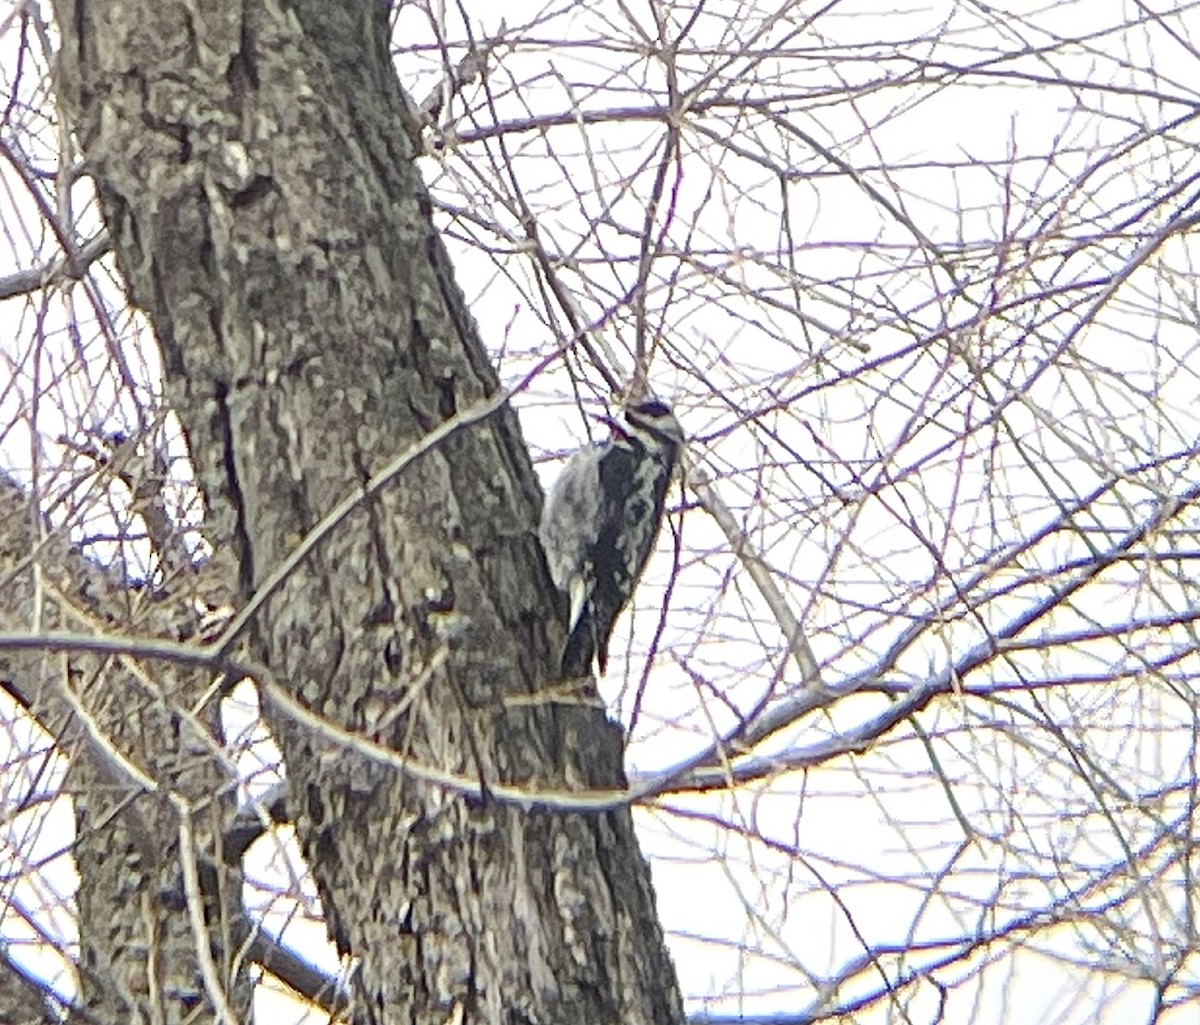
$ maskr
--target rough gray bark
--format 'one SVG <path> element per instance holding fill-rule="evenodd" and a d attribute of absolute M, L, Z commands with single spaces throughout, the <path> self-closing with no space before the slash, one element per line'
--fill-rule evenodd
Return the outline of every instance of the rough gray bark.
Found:
<path fill-rule="evenodd" d="M 461 428 L 409 467 L 315 550 L 257 615 L 251 627 L 254 653 L 289 693 L 320 716 L 427 765 L 478 781 L 482 800 L 428 785 L 324 741 L 275 708 L 267 714 L 284 750 L 298 831 L 338 946 L 361 957 L 362 1012 L 379 1022 L 681 1022 L 680 1000 L 627 808 L 586 815 L 526 810 L 487 796 L 488 786 L 610 787 L 621 783 L 621 738 L 596 705 L 529 699 L 550 688 L 561 626 L 534 532 L 540 497 L 515 418 L 506 406 L 482 423 Z M 172 402 L 183 423 L 207 504 L 210 534 L 235 555 L 247 597 L 331 506 L 430 429 L 497 392 L 498 384 L 432 225 L 404 127 L 404 103 L 387 51 L 385 7 L 370 0 L 218 3 L 141 0 L 71 3 L 55 4 L 63 37 L 61 73 L 76 131 L 101 192 L 114 248 L 134 301 L 150 315 L 162 347 Z"/>
<path fill-rule="evenodd" d="M 7 965 L 0 972 L 0 1025 L 57 1025 L 59 1020 L 48 1006 L 38 986 L 33 982 L 16 973 L 11 965 Z"/>
<path fill-rule="evenodd" d="M 248 932 L 241 913 L 241 872 L 221 857 L 221 842 L 235 811 L 230 776 L 220 757 L 213 707 L 195 717 L 186 713 L 210 686 L 210 675 L 190 668 L 104 654 L 43 650 L 26 652 L 0 651 L 0 680 L 7 691 L 47 730 L 70 761 L 64 788 L 73 796 L 77 829 L 73 851 L 83 884 L 77 897 L 80 937 L 79 973 L 82 1021 L 181 1023 L 199 1008 L 209 1018 L 213 1011 L 197 955 L 197 939 L 185 911 L 188 895 L 180 857 L 180 808 L 165 797 L 168 790 L 185 802 L 200 876 L 195 895 L 204 911 L 206 937 L 226 1003 L 235 1010 L 248 1008 L 251 992 L 246 975 L 233 967 Z M 143 637 L 174 638 L 190 604 L 182 586 L 173 601 L 156 600 L 80 557 L 53 535 L 42 541 L 28 497 L 0 475 L 0 628 L 89 634 L 114 628 Z M 128 770 L 130 766 L 160 790 L 149 793 Z M 42 574 L 35 586 L 34 562 Z"/>

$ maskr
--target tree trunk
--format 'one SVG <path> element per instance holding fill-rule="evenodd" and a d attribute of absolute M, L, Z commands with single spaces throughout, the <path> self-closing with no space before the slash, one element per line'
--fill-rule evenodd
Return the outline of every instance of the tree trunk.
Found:
<path fill-rule="evenodd" d="M 361 958 L 358 1014 L 382 1023 L 507 1022 L 681 1022 L 680 1000 L 627 807 L 572 814 L 496 798 L 493 787 L 572 789 L 621 786 L 621 736 L 595 701 L 554 701 L 553 668 L 563 629 L 534 531 L 541 496 L 513 413 L 503 404 L 494 414 L 457 428 L 323 539 L 259 610 L 248 629 L 254 656 L 288 696 L 338 728 L 469 785 L 432 784 L 299 721 L 281 700 L 264 704 L 284 753 L 293 815 L 337 945 Z M 207 506 L 209 536 L 236 561 L 246 599 L 334 505 L 435 427 L 495 396 L 500 385 L 453 279 L 413 159 L 402 95 L 389 58 L 386 9 L 372 0 L 218 3 L 135 0 L 75 3 L 56 3 L 62 35 L 61 80 L 133 301 L 149 314 L 161 344 L 171 399 L 184 427 Z"/>
<path fill-rule="evenodd" d="M 219 751 L 215 704 L 200 705 L 211 684 L 211 674 L 173 664 L 157 665 L 118 655 L 36 650 L 0 653 L 0 676 L 7 691 L 40 723 L 70 760 L 63 788 L 72 795 L 76 820 L 75 859 L 82 882 L 78 893 L 80 1002 L 93 1022 L 184 1022 L 199 1009 L 213 1018 L 212 990 L 235 1015 L 250 1006 L 249 978 L 235 967 L 239 950 L 249 934 L 241 909 L 242 874 L 221 851 L 235 812 L 234 787 Z M 45 542 L 33 528 L 28 499 L 15 484 L 0 476 L 0 623 L 15 630 L 40 629 L 85 634 L 121 623 L 120 630 L 141 636 L 172 637 L 189 617 L 190 598 L 181 591 L 172 599 L 131 592 L 121 574 L 104 570 L 71 551 L 48 530 Z M 181 823 L 189 833 L 195 871 L 189 883 L 181 854 Z M 207 985 L 199 954 L 202 942 L 219 982 Z M 29 553 L 36 553 L 42 574 L 35 588 Z M 204 923 L 202 941 L 191 926 L 196 917 Z M 0 1001 L 0 1022 L 6 1009 L 18 1005 Z M 180 711 L 200 706 L 198 716 Z M 189 917 L 189 902 L 200 915 Z"/>

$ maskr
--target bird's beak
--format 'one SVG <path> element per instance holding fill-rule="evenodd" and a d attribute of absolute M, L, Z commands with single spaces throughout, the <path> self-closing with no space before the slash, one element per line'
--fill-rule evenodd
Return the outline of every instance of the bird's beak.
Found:
<path fill-rule="evenodd" d="M 608 415 L 604 415 L 594 418 L 600 423 L 608 427 L 616 436 L 623 437 L 627 437 L 628 431 L 619 421 Z"/>

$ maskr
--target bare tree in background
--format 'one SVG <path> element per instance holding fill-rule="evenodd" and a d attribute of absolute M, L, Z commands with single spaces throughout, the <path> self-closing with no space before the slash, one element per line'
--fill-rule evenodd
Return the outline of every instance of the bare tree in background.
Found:
<path fill-rule="evenodd" d="M 684 1017 L 663 929 L 694 1021 L 1191 1021 L 1200 1005 L 1196 588 L 1200 302 L 1194 236 L 1200 209 L 1200 54 L 1194 2 L 940 3 L 909 12 L 857 2 L 444 6 L 93 3 L 20 6 L 3 23 L 5 296 L 0 674 L 13 703 L 5 793 L 9 959 L 0 1001 L 41 1020 L 40 992 L 15 966 L 52 947 L 75 962 L 76 1014 L 97 1021 L 244 1019 L 260 967 L 329 1013 L 359 1021 L 672 1022 Z M 635 371 L 673 401 L 690 436 L 688 472 L 650 577 L 617 635 L 603 700 L 550 674 L 563 624 L 533 536 L 539 493 L 516 412 L 538 456 L 561 456 Z M 314 889 L 350 984 L 296 956 Z M 258 726 L 233 726 L 250 679 L 287 786 Z M 73 911 L 61 864 L 70 857 L 80 874 Z M 631 824 L 655 867 L 658 912 Z M 252 859 L 265 849 L 280 859 L 267 880 Z M 284 856 L 293 828 L 305 862 Z"/>

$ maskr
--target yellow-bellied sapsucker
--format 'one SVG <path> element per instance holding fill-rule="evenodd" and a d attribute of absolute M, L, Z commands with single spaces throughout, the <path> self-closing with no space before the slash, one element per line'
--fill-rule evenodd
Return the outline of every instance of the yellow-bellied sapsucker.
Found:
<path fill-rule="evenodd" d="M 570 598 L 569 635 L 560 664 L 564 679 L 588 674 L 594 660 L 602 673 L 606 670 L 608 641 L 616 619 L 628 602 L 654 546 L 661 523 L 666 493 L 676 466 L 683 441 L 682 430 L 669 406 L 653 398 L 625 408 L 622 420 L 608 420 L 613 433 L 608 440 L 585 447 L 571 457 L 548 495 L 538 531 L 553 581 Z"/>

